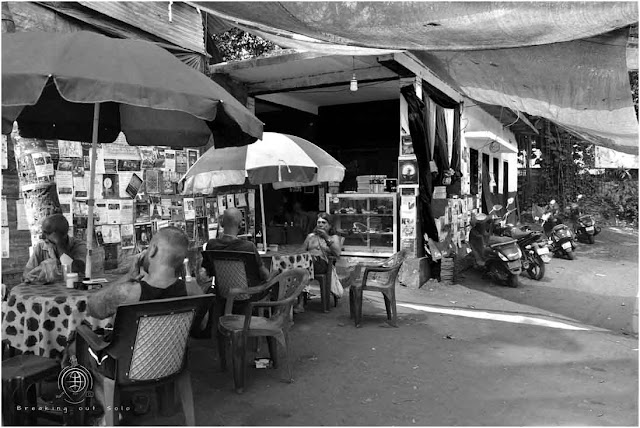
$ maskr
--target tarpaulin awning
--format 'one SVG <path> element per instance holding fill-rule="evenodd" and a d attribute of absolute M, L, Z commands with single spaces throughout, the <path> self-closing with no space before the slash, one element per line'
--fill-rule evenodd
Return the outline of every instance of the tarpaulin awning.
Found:
<path fill-rule="evenodd" d="M 593 143 L 629 153 L 638 153 L 638 124 L 632 102 L 626 60 L 627 32 L 619 29 L 638 22 L 638 6 L 635 2 L 195 2 L 202 10 L 285 47 L 335 54 L 368 55 L 408 49 L 439 77 L 468 97 L 485 103 L 499 105 L 549 119 Z"/>

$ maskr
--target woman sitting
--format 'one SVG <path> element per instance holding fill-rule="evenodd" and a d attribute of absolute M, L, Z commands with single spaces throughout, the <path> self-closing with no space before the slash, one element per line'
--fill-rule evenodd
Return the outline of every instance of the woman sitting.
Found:
<path fill-rule="evenodd" d="M 329 272 L 329 256 L 339 258 L 341 253 L 341 240 L 334 230 L 331 216 L 325 212 L 320 212 L 317 217 L 316 227 L 314 231 L 307 236 L 303 244 L 303 248 L 310 253 L 313 259 L 314 272 L 318 274 L 323 274 Z"/>

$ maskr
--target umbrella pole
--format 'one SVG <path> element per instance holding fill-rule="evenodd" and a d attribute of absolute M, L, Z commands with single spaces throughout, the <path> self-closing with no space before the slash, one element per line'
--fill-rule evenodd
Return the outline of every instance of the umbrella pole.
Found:
<path fill-rule="evenodd" d="M 88 198 L 87 238 L 87 252 L 85 270 L 85 277 L 91 279 L 92 275 L 92 247 L 94 228 L 94 223 L 93 218 L 95 199 L 94 201 L 95 172 L 95 168 L 97 153 L 97 145 L 99 124 L 100 104 L 95 102 L 94 107 L 94 113 L 92 133 L 92 149 L 90 165 L 90 180 Z"/>
<path fill-rule="evenodd" d="M 261 184 L 259 185 L 260 189 L 260 200 L 261 210 L 262 228 L 263 250 L 266 251 L 267 249 L 266 230 L 265 211 L 264 202 L 263 189 L 263 185 Z"/>

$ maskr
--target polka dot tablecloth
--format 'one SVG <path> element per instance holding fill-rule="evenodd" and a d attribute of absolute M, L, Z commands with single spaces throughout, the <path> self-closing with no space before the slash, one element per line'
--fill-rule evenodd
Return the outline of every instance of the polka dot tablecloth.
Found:
<path fill-rule="evenodd" d="M 61 357 L 65 348 L 69 335 L 83 320 L 87 320 L 94 329 L 109 326 L 112 322 L 111 318 L 100 320 L 87 316 L 87 298 L 94 290 L 84 290 L 68 289 L 62 284 L 21 284 L 12 289 L 6 301 L 2 302 L 2 339 L 8 339 L 12 346 L 26 353 L 51 358 Z"/>

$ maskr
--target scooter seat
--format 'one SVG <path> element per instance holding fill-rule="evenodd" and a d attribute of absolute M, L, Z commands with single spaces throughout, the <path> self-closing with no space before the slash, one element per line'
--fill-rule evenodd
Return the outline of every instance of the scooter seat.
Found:
<path fill-rule="evenodd" d="M 529 231 L 521 231 L 520 229 L 516 228 L 512 228 L 510 232 L 511 233 L 511 237 L 515 239 L 520 239 L 526 237 L 527 237 L 533 232 Z"/>
<path fill-rule="evenodd" d="M 493 235 L 489 237 L 488 242 L 489 246 L 492 248 L 503 245 L 511 243 L 518 242 L 514 239 L 509 237 L 505 237 Z"/>

